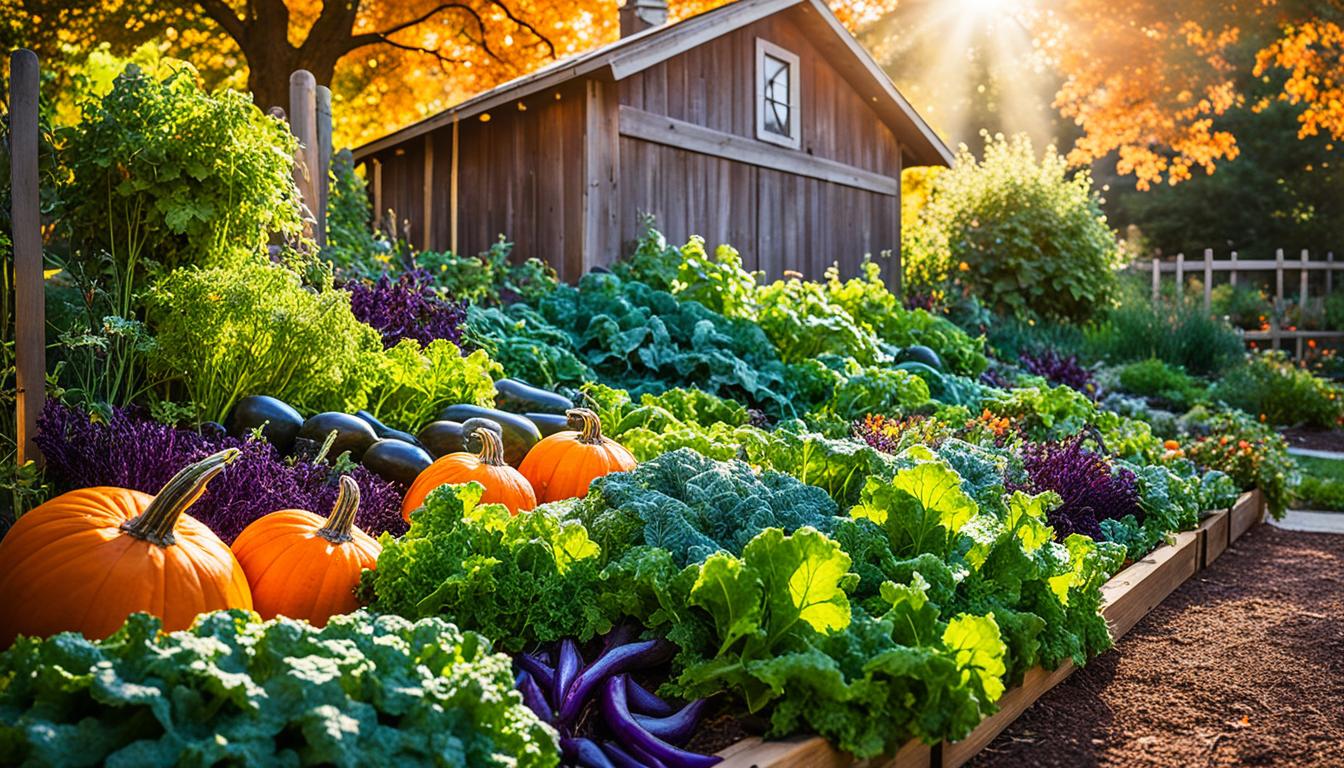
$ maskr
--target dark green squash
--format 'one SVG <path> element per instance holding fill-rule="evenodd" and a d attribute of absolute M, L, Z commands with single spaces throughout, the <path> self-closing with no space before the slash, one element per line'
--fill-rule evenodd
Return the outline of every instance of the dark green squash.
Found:
<path fill-rule="evenodd" d="M 348 451 L 353 461 L 360 461 L 366 450 L 378 440 L 378 436 L 366 422 L 352 415 L 336 412 L 325 412 L 317 414 L 305 421 L 299 433 L 299 437 L 313 442 L 319 447 L 324 443 L 331 432 L 336 431 L 336 437 L 327 454 L 327 459 L 334 459 L 342 453 Z"/>
<path fill-rule="evenodd" d="M 448 406 L 440 412 L 439 418 L 445 421 L 464 422 L 469 419 L 478 418 L 493 421 L 500 425 L 506 463 L 516 467 L 536 443 L 541 440 L 541 434 L 536 424 L 524 416 L 495 409 L 466 404 Z"/>
<path fill-rule="evenodd" d="M 282 454 L 287 454 L 293 449 L 294 443 L 304 424 L 304 419 L 298 411 L 277 398 L 261 395 L 242 397 L 237 401 L 226 419 L 226 428 L 229 435 L 241 438 L 261 426 L 262 436 Z"/>
<path fill-rule="evenodd" d="M 433 460 L 425 450 L 415 445 L 397 439 L 380 439 L 367 449 L 362 459 L 362 464 L 371 471 L 388 480 L 409 485 Z"/>
<path fill-rule="evenodd" d="M 562 415 L 575 406 L 569 399 L 559 394 L 512 379 L 502 379 L 495 382 L 496 395 L 495 400 L 496 407 L 507 412 L 522 414 L 530 412 L 547 413 Z"/>

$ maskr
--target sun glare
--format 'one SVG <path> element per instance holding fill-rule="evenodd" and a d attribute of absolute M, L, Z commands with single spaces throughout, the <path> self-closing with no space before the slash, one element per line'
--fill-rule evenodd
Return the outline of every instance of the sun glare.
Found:
<path fill-rule="evenodd" d="M 959 5 L 962 12 L 976 17 L 1008 15 L 1013 12 L 1015 3 L 1011 0 L 957 0 L 957 5 Z"/>

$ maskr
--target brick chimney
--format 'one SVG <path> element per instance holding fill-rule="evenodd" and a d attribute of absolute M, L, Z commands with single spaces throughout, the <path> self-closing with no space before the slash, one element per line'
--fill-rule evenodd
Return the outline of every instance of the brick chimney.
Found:
<path fill-rule="evenodd" d="M 626 0 L 619 10 L 620 34 L 622 38 L 628 37 L 649 28 L 660 26 L 666 23 L 668 15 L 668 8 L 666 0 Z"/>

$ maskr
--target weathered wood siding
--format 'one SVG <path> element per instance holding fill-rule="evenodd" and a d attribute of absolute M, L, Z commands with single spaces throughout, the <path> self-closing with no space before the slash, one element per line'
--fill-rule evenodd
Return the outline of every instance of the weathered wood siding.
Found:
<path fill-rule="evenodd" d="M 517 244 L 515 252 L 518 259 L 534 256 L 550 262 L 568 278 L 574 279 L 582 242 L 584 131 L 584 83 L 577 82 L 530 98 L 490 112 L 487 122 L 475 117 L 458 124 L 458 252 L 471 255 L 486 250 L 502 234 Z M 376 155 L 383 163 L 383 207 L 395 209 L 398 221 L 410 219 L 411 240 L 419 249 L 444 250 L 451 248 L 453 128 L 447 127 L 426 134 L 433 143 L 431 234 L 428 244 L 423 240 L 424 138 L 411 139 L 402 146 Z"/>
<path fill-rule="evenodd" d="M 877 95 L 857 89 L 827 61 L 840 56 L 836 40 L 811 41 L 797 22 L 806 11 L 798 7 L 721 36 L 617 82 L 578 79 L 559 87 L 490 110 L 488 122 L 475 115 L 458 123 L 457 251 L 470 254 L 486 250 L 502 233 L 516 243 L 515 258 L 539 257 L 553 264 L 565 280 L 576 280 L 588 266 L 615 261 L 638 234 L 643 213 L 654 214 L 659 228 L 675 243 L 700 234 L 710 247 L 726 242 L 740 249 L 747 266 L 775 277 L 789 269 L 817 279 L 833 262 L 852 275 L 865 256 L 899 252 L 901 147 L 868 103 Z M 383 209 L 392 208 L 417 247 L 439 250 L 451 248 L 453 128 L 449 125 L 380 152 Z M 756 41 L 760 37 L 801 57 L 801 150 L 782 149 L 755 139 Z M 733 151 L 693 150 L 675 138 L 658 142 L 626 134 L 624 109 L 666 118 L 753 144 L 754 162 L 743 162 Z M 788 157 L 804 162 L 823 161 L 861 169 L 869 189 L 784 170 Z M 425 183 L 427 142 L 432 144 L 432 177 Z M 898 277 L 899 261 L 883 269 Z M 430 220 L 428 242 L 423 235 L 426 215 Z M 774 155 L 762 159 L 758 147 Z"/>
<path fill-rule="evenodd" d="M 624 136 L 621 141 L 621 238 L 636 236 L 641 212 L 653 213 L 667 237 L 677 240 L 700 233 L 712 245 L 725 241 L 739 248 L 748 266 L 774 276 L 789 268 L 814 278 L 837 261 L 844 273 L 853 274 L 866 254 L 899 253 L 899 197 L 717 158 Z M 618 82 L 621 104 L 755 141 L 756 39 L 760 37 L 800 56 L 802 153 L 900 179 L 901 163 L 899 143 L 855 89 L 826 60 L 826 51 L 817 50 L 786 12 L 739 29 Z"/>

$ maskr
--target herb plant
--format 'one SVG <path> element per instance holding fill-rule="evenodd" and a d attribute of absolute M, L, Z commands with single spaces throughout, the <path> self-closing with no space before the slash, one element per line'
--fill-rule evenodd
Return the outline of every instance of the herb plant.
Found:
<path fill-rule="evenodd" d="M 433 289 L 429 274 L 422 270 L 402 271 L 395 280 L 386 272 L 373 282 L 362 280 L 347 281 L 343 286 L 350 294 L 351 309 L 357 319 L 379 331 L 387 348 L 404 339 L 411 339 L 426 345 L 435 340 L 443 339 L 462 346 L 462 325 L 466 318 L 466 303 L 443 298 Z"/>

